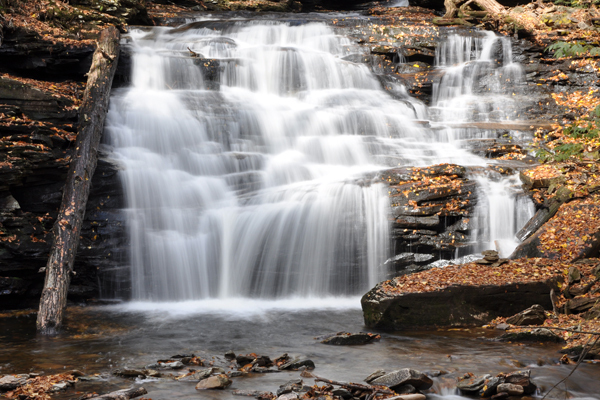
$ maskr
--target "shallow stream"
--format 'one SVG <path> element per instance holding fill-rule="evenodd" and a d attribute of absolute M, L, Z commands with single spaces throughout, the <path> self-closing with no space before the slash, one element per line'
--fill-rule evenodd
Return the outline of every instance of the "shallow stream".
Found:
<path fill-rule="evenodd" d="M 498 332 L 481 329 L 468 329 L 382 333 L 381 341 L 362 346 L 330 346 L 319 343 L 314 337 L 341 331 L 357 332 L 364 329 L 358 298 L 330 299 L 299 299 L 276 302 L 240 299 L 175 303 L 131 303 L 125 305 L 68 309 L 67 333 L 55 338 L 39 338 L 34 334 L 35 316 L 1 318 L 0 337 L 3 345 L 0 349 L 0 374 L 8 373 L 39 372 L 54 373 L 77 369 L 89 374 L 101 373 L 101 381 L 77 383 L 74 389 L 58 398 L 76 398 L 75 391 L 105 392 L 130 386 L 135 382 L 110 375 L 110 371 L 119 368 L 139 368 L 174 355 L 195 353 L 210 362 L 216 356 L 216 364 L 225 363 L 224 353 L 232 349 L 237 354 L 257 353 L 275 358 L 286 352 L 293 357 L 311 358 L 316 364 L 315 375 L 336 380 L 360 382 L 377 369 L 391 370 L 408 367 L 424 371 L 447 371 L 445 375 L 436 378 L 431 399 L 437 398 L 433 393 L 448 399 L 454 397 L 455 378 L 467 372 L 478 374 L 508 372 L 525 368 L 531 369 L 534 383 L 547 390 L 570 372 L 572 366 L 558 365 L 560 345 L 522 345 L 490 341 Z M 300 378 L 300 371 L 292 371 L 268 374 L 254 374 L 233 379 L 233 385 L 225 391 L 199 392 L 194 389 L 195 382 L 179 382 L 169 379 L 135 381 L 148 389 L 148 397 L 154 400 L 171 399 L 241 399 L 230 394 L 232 389 L 274 391 L 288 380 Z M 600 383 L 598 365 L 582 364 L 567 382 L 568 396 L 563 384 L 549 398 L 600 399 Z M 305 384 L 312 385 L 314 380 L 304 378 Z"/>

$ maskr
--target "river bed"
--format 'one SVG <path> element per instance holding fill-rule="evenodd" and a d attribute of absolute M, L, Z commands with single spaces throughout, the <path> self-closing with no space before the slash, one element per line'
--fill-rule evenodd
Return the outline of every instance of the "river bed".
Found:
<path fill-rule="evenodd" d="M 391 370 L 408 367 L 423 371 L 444 371 L 448 373 L 437 377 L 429 398 L 454 396 L 455 378 L 469 372 L 477 374 L 508 372 L 525 368 L 531 369 L 534 382 L 544 391 L 568 374 L 573 367 L 558 364 L 560 345 L 526 345 L 496 342 L 492 340 L 499 332 L 479 328 L 431 331 L 413 331 L 382 333 L 381 341 L 362 346 L 330 346 L 319 343 L 314 337 L 342 331 L 357 332 L 365 330 L 358 298 L 331 298 L 264 301 L 241 299 L 195 301 L 176 303 L 129 303 L 117 306 L 75 307 L 69 309 L 65 333 L 53 338 L 35 336 L 35 314 L 1 318 L 0 374 L 32 372 L 56 373 L 77 369 L 88 374 L 100 374 L 101 381 L 77 383 L 74 388 L 55 398 L 76 398 L 86 391 L 106 392 L 141 383 L 149 392 L 148 397 L 154 399 L 241 399 L 231 394 L 232 389 L 276 391 L 279 386 L 292 379 L 300 378 L 300 371 L 250 375 L 233 379 L 233 385 L 225 391 L 199 392 L 194 389 L 195 382 L 179 382 L 169 379 L 128 380 L 111 375 L 111 371 L 120 368 L 138 368 L 176 354 L 196 354 L 209 361 L 215 356 L 216 364 L 225 363 L 224 354 L 231 349 L 237 354 L 257 353 L 275 358 L 286 352 L 292 357 L 310 358 L 316 363 L 315 375 L 337 380 L 360 382 L 377 369 Z M 564 383 L 547 398 L 600 399 L 600 386 L 598 365 L 582 364 L 567 382 L 567 396 Z M 305 384 L 314 385 L 313 379 L 304 378 Z"/>

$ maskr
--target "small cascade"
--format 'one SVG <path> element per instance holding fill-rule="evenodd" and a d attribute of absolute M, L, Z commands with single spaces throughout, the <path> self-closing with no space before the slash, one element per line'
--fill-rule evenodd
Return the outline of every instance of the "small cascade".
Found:
<path fill-rule="evenodd" d="M 483 199 L 476 211 L 476 217 L 478 229 L 474 231 L 473 241 L 477 243 L 475 251 L 494 249 L 498 251 L 501 257 L 508 257 L 519 243 L 515 236 L 515 232 L 526 224 L 535 213 L 535 207 L 532 201 L 525 196 L 520 186 L 520 181 L 517 175 L 506 177 L 496 177 L 492 179 L 483 176 L 477 177 Z"/>
<path fill-rule="evenodd" d="M 122 161 L 130 237 L 133 298 L 139 300 L 172 301 L 193 299 L 247 297 L 273 298 L 361 294 L 387 275 L 383 263 L 390 255 L 389 200 L 386 186 L 373 179 L 380 170 L 399 165 L 425 166 L 444 162 L 485 167 L 488 160 L 473 155 L 461 142 L 480 133 L 450 127 L 451 122 L 495 117 L 496 98 L 509 96 L 504 83 L 516 84 L 519 68 L 511 65 L 510 42 L 490 34 L 482 37 L 451 36 L 438 53 L 439 64 L 447 73 L 435 90 L 436 106 L 429 108 L 410 98 L 402 86 L 394 87 L 395 97 L 389 95 L 366 65 L 345 60 L 367 56 L 368 51 L 323 23 L 288 24 L 283 22 L 231 21 L 197 21 L 175 29 L 132 30 L 128 38 L 132 54 L 132 86 L 114 92 L 106 126 L 115 156 Z M 502 208 L 491 203 L 495 186 L 485 179 L 480 183 L 489 200 L 488 212 L 479 211 L 481 223 L 490 227 L 476 239 L 484 247 L 498 239 L 503 240 L 520 227 L 521 219 L 514 219 L 513 225 L 498 233 L 492 220 Z M 484 85 L 493 96 L 479 102 L 482 77 L 488 79 Z M 512 202 L 507 212 L 525 217 L 515 210 L 513 193 L 504 196 Z M 431 116 L 434 129 L 415 123 Z M 486 102 L 486 108 L 472 106 Z"/>
<path fill-rule="evenodd" d="M 452 34 L 436 49 L 436 65 L 445 70 L 444 77 L 434 86 L 433 95 L 434 107 L 437 111 L 437 119 L 444 124 L 465 122 L 502 121 L 514 119 L 518 114 L 519 104 L 516 96 L 521 93 L 521 86 L 523 75 L 521 65 L 513 62 L 511 44 L 509 38 L 498 36 L 492 32 L 482 32 L 479 36 Z M 485 174 L 477 174 L 472 176 L 479 184 L 480 200 L 476 212 L 477 228 L 473 232 L 474 251 L 497 249 L 501 256 L 509 256 L 518 243 L 514 235 L 533 215 L 535 211 L 532 201 L 523 195 L 517 175 L 504 177 L 492 171 Z M 482 139 L 496 139 L 495 131 L 476 130 L 465 128 L 446 128 L 451 141 Z"/>
<path fill-rule="evenodd" d="M 390 7 L 408 7 L 409 5 L 409 1 L 407 0 L 399 0 L 397 1 L 392 1 L 392 5 L 391 3 Z"/>
<path fill-rule="evenodd" d="M 433 103 L 436 109 L 442 111 L 438 117 L 442 121 L 500 121 L 514 119 L 518 114 L 519 105 L 514 96 L 519 93 L 522 80 L 522 67 L 512 61 L 512 47 L 509 39 L 486 31 L 475 36 L 459 34 L 450 35 L 436 50 L 436 66 L 445 70 L 444 76 L 433 88 Z"/>

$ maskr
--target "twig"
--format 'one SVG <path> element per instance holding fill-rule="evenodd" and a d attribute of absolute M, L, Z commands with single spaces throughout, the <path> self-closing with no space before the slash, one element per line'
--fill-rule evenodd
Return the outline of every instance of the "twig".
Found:
<path fill-rule="evenodd" d="M 579 330 L 564 328 L 559 327 L 543 326 L 527 325 L 529 326 L 521 326 L 509 327 L 505 330 L 518 329 L 529 329 L 542 328 L 554 330 L 559 330 L 569 332 L 584 334 L 595 335 L 600 335 L 600 332 L 579 331 Z"/>
<path fill-rule="evenodd" d="M 370 391 L 375 393 L 390 394 L 396 394 L 392 391 L 378 388 L 374 386 L 363 384 L 354 383 L 337 381 L 324 378 L 317 376 L 313 374 L 310 374 L 312 378 L 316 381 L 318 381 L 330 384 L 363 391 Z"/>
<path fill-rule="evenodd" d="M 600 338 L 600 337 L 597 337 L 594 342 L 590 347 L 587 347 L 592 338 L 593 337 L 590 337 L 584 346 L 584 349 L 581 354 L 578 361 L 574 367 L 568 375 L 556 384 L 543 396 L 541 400 L 544 400 L 552 390 L 553 390 L 559 385 L 567 380 L 575 371 L 582 362 L 588 353 L 596 344 Z M 598 333 L 595 334 L 598 335 Z"/>

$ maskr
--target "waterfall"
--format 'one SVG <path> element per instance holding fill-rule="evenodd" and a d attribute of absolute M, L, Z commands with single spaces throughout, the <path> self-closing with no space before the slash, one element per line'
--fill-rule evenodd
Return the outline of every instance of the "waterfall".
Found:
<path fill-rule="evenodd" d="M 473 79 L 458 72 L 473 60 L 473 45 L 449 41 L 438 57 L 441 67 L 449 69 L 435 93 L 436 106 L 428 110 L 418 100 L 396 100 L 386 93 L 366 65 L 346 61 L 347 56 L 368 54 L 366 50 L 323 23 L 298 23 L 242 21 L 199 21 L 177 28 L 132 29 L 127 40 L 132 52 L 132 86 L 114 91 L 106 127 L 115 156 L 122 161 L 131 247 L 133 299 L 168 301 L 211 298 L 246 297 L 271 298 L 361 294 L 385 276 L 382 263 L 389 255 L 389 203 L 386 186 L 372 181 L 376 171 L 389 167 L 384 160 L 398 160 L 404 165 L 424 166 L 444 162 L 483 166 L 487 162 L 461 146 L 459 141 L 472 133 L 443 126 L 459 106 L 462 119 L 472 118 Z M 477 71 L 496 74 L 495 85 L 510 73 L 517 77 L 506 56 L 502 67 Z M 482 63 L 492 64 L 492 46 L 476 40 L 475 51 Z M 428 115 L 443 128 L 432 130 L 414 122 Z M 217 75 L 217 80 L 206 76 L 208 70 Z M 444 58 L 455 52 L 457 59 Z M 446 66 L 458 62 L 465 66 Z"/>

